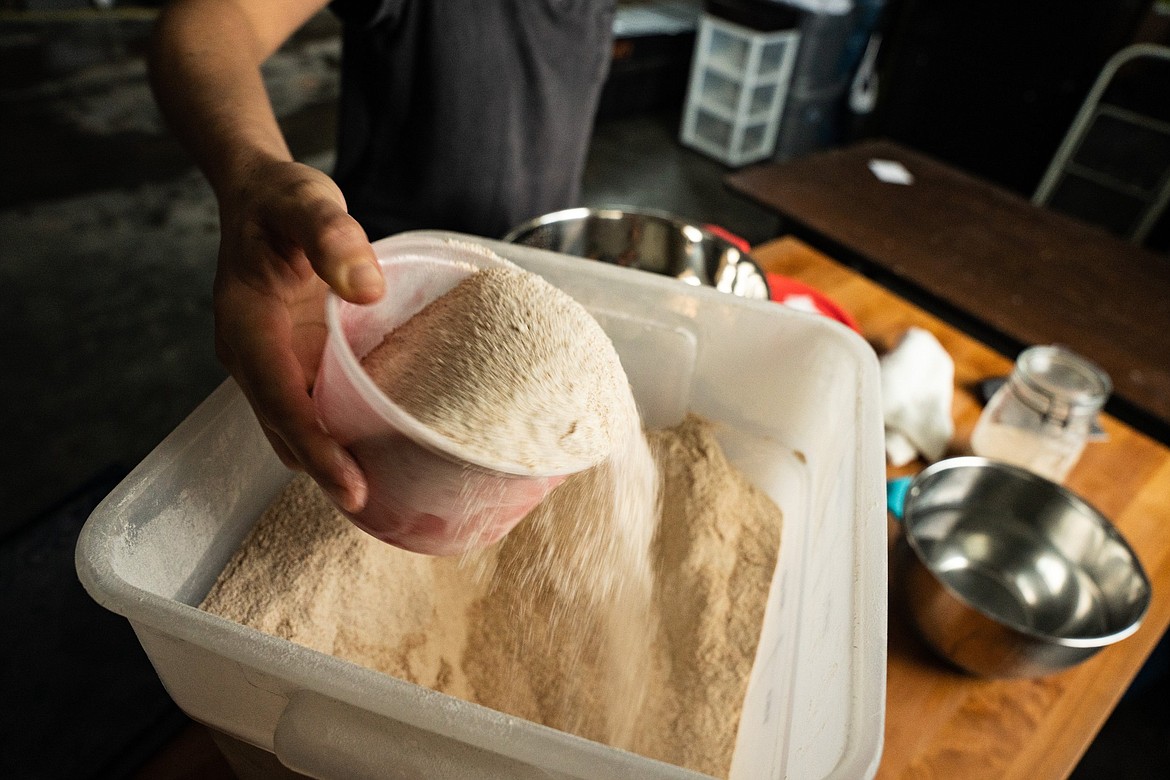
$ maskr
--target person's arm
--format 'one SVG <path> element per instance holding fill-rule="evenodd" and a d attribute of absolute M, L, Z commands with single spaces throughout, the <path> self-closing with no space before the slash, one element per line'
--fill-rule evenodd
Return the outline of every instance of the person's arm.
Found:
<path fill-rule="evenodd" d="M 174 133 L 190 151 L 210 182 L 219 203 L 221 241 L 215 283 L 216 352 L 245 393 L 277 454 L 289 466 L 304 468 L 345 510 L 358 511 L 368 498 L 365 478 L 351 456 L 325 433 L 319 422 L 309 393 L 324 341 L 323 307 L 327 286 L 355 304 L 377 301 L 385 286 L 374 253 L 361 226 L 348 215 L 341 192 L 327 175 L 293 160 L 268 100 L 259 65 L 325 4 L 326 0 L 174 0 L 159 18 L 150 55 L 151 81 L 158 103 Z"/>

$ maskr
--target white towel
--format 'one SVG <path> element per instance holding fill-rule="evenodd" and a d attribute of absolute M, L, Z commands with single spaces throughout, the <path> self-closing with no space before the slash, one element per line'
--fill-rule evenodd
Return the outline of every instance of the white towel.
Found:
<path fill-rule="evenodd" d="M 943 458 L 954 432 L 952 413 L 954 370 L 953 360 L 934 336 L 923 328 L 910 327 L 894 348 L 880 359 L 887 458 L 893 466 L 905 465 L 920 455 L 929 462 Z"/>

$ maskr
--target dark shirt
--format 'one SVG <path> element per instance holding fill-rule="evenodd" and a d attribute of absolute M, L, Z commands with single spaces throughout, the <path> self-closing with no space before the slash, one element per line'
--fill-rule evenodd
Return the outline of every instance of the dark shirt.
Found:
<path fill-rule="evenodd" d="M 344 23 L 336 178 L 351 211 L 372 239 L 413 228 L 445 229 L 497 238 L 521 222 L 544 213 L 576 205 L 598 97 L 609 66 L 614 0 L 334 0 L 332 7 Z"/>

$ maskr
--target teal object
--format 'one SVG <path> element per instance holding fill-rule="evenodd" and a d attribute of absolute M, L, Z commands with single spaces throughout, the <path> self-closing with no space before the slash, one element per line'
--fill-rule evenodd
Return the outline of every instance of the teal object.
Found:
<path fill-rule="evenodd" d="M 890 513 L 899 520 L 902 520 L 906 496 L 909 490 L 913 477 L 900 477 L 887 481 L 887 507 Z"/>

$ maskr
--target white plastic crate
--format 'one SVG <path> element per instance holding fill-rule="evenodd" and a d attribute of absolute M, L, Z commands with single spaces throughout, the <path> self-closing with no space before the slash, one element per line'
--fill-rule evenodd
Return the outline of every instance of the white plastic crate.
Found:
<path fill-rule="evenodd" d="M 785 512 L 781 550 L 741 719 L 731 778 L 867 778 L 875 773 L 882 745 L 885 686 L 887 587 L 883 436 L 876 355 L 860 336 L 832 320 L 763 301 L 748 301 L 653 274 L 514 245 L 457 235 L 460 240 L 479 241 L 565 290 L 592 311 L 616 345 L 648 425 L 675 424 L 688 409 L 719 422 L 721 442 L 731 460 Z M 195 720 L 274 754 L 288 767 L 314 778 L 356 778 L 701 778 L 700 774 L 635 755 L 443 695 L 202 612 L 197 607 L 254 522 L 291 477 L 274 455 L 238 388 L 229 380 L 201 405 L 102 502 L 89 519 L 78 543 L 76 559 L 81 582 L 99 603 L 128 618 L 172 698 Z"/>
<path fill-rule="evenodd" d="M 681 143 L 732 166 L 740 166 L 769 157 L 773 152 L 800 41 L 799 30 L 763 32 L 738 25 L 710 14 L 704 14 L 700 21 L 680 135 Z"/>

